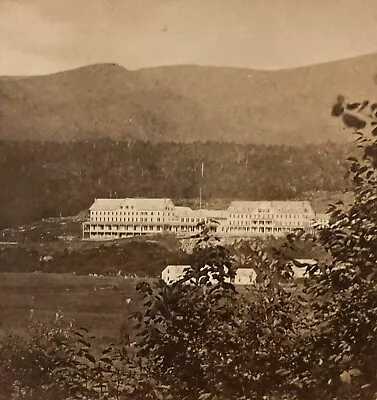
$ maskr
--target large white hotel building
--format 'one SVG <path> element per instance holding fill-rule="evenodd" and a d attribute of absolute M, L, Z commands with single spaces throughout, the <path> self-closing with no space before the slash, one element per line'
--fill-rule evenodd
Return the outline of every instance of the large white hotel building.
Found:
<path fill-rule="evenodd" d="M 195 210 L 188 207 L 175 206 L 171 199 L 133 198 L 125 198 L 121 199 L 96 199 L 90 208 L 88 217 L 82 226 L 84 239 L 92 239 L 96 240 L 121 238 L 129 236 L 171 233 L 182 235 L 191 234 L 202 230 L 200 223 L 206 223 L 215 234 L 221 236 L 247 237 L 256 236 L 284 236 L 297 229 L 312 231 L 317 226 L 325 226 L 328 222 L 327 215 L 315 213 L 308 201 L 233 201 L 226 210 L 211 210 L 205 209 Z"/>

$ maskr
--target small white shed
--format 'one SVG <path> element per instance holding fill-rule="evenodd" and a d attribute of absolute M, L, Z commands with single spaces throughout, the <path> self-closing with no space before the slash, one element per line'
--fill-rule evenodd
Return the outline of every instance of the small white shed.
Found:
<path fill-rule="evenodd" d="M 162 272 L 162 280 L 167 284 L 175 282 L 183 277 L 183 275 L 186 269 L 191 268 L 191 266 L 189 265 L 168 265 Z"/>
<path fill-rule="evenodd" d="M 175 282 L 181 278 L 182 278 L 184 273 L 186 269 L 190 269 L 192 267 L 189 265 L 168 265 L 162 272 L 162 279 L 165 283 L 169 284 Z M 250 268 L 239 268 L 236 272 L 233 284 L 238 285 L 249 285 L 254 283 L 256 279 L 256 274 L 254 270 Z M 215 282 L 215 278 L 210 278 L 210 281 Z"/>
<path fill-rule="evenodd" d="M 240 268 L 236 271 L 236 275 L 234 280 L 234 284 L 237 285 L 250 285 L 255 283 L 257 275 L 253 268 Z"/>
<path fill-rule="evenodd" d="M 294 273 L 294 278 L 303 278 L 306 271 L 306 267 L 308 266 L 312 266 L 318 263 L 317 262 L 317 261 L 313 259 L 296 259 L 292 261 L 291 260 L 290 265 Z"/>

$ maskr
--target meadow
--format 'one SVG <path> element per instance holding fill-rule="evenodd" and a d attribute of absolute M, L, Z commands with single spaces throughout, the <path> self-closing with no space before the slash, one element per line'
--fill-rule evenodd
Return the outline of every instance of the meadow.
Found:
<path fill-rule="evenodd" d="M 126 333 L 130 330 L 132 324 L 127 317 L 140 305 L 140 300 L 136 291 L 136 285 L 143 279 L 139 278 L 129 278 L 101 276 L 76 276 L 72 274 L 16 273 L 1 273 L 0 278 L 0 317 L 1 329 L 22 333 L 31 319 L 47 323 L 53 321 L 58 313 L 62 314 L 65 322 L 72 322 L 75 327 L 85 327 L 102 342 L 115 341 L 121 338 L 121 332 Z"/>

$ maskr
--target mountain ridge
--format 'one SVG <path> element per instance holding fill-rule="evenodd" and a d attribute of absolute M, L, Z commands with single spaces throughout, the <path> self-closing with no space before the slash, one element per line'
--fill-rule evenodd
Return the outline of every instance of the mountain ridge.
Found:
<path fill-rule="evenodd" d="M 146 68 L 132 71 L 117 64 L 108 63 L 91 65 L 47 75 L 16 77 L 0 77 L 0 139 L 65 141 L 75 139 L 93 139 L 107 137 L 118 140 L 137 139 L 154 142 L 169 142 L 220 141 L 242 143 L 298 145 L 330 141 L 344 142 L 352 139 L 330 115 L 331 107 L 338 94 L 344 94 L 354 101 L 369 99 L 373 101 L 377 72 L 377 54 L 338 61 L 280 70 L 259 70 L 230 67 L 214 67 L 189 65 Z"/>
<path fill-rule="evenodd" d="M 48 73 L 31 75 L 8 75 L 10 74 L 0 75 L 0 78 L 27 78 L 44 77 L 92 67 L 101 66 L 117 67 L 130 72 L 136 72 L 146 70 L 164 68 L 162 69 L 181 67 L 217 68 L 218 69 L 232 69 L 261 72 L 276 72 L 291 71 L 309 68 L 314 68 L 328 65 L 356 60 L 376 57 L 376 53 L 368 53 L 359 55 L 351 57 L 347 57 L 335 60 L 323 61 L 317 63 L 300 65 L 291 67 L 277 68 L 272 69 L 270 68 L 237 67 L 231 65 L 227 66 L 205 65 L 199 64 L 170 64 L 148 67 L 143 67 L 135 69 L 129 69 L 125 66 L 116 62 L 100 62 L 68 68 L 66 69 Z"/>

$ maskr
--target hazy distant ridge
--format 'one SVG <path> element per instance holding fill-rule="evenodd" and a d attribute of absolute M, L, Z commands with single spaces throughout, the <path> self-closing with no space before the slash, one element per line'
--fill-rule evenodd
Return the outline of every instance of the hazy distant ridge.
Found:
<path fill-rule="evenodd" d="M 351 136 L 343 131 L 338 121 L 331 118 L 329 111 L 334 100 L 339 93 L 351 96 L 353 100 L 376 99 L 375 77 L 377 73 L 377 54 L 342 61 L 288 70 L 268 72 L 234 68 L 184 66 L 151 68 L 132 72 L 113 64 L 100 64 L 46 76 L 21 78 L 0 77 L 0 138 L 51 140 L 104 137 L 119 139 L 135 138 L 144 140 L 190 142 L 197 140 L 232 141 L 241 143 L 292 144 L 317 143 L 327 141 L 344 141 Z"/>

